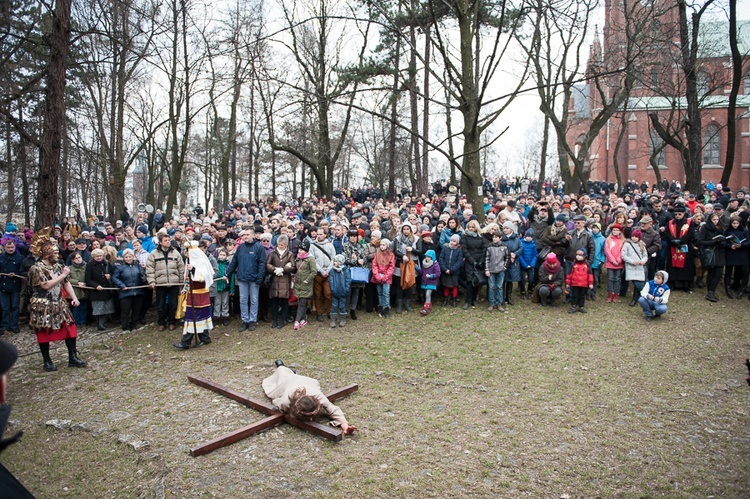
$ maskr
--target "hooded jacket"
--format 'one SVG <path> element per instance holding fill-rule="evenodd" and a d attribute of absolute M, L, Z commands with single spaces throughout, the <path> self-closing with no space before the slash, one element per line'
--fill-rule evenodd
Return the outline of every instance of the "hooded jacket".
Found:
<path fill-rule="evenodd" d="M 648 295 L 653 295 L 655 303 L 663 304 L 667 304 L 670 296 L 670 289 L 667 283 L 669 275 L 666 271 L 658 271 L 657 274 L 662 274 L 664 278 L 664 282 L 658 286 L 653 279 L 648 281 L 641 291 L 641 296 L 647 299 Z"/>

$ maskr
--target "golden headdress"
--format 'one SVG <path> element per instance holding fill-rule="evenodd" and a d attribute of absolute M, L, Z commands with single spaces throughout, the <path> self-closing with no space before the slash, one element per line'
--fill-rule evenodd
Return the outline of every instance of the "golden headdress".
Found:
<path fill-rule="evenodd" d="M 32 254 L 38 258 L 42 256 L 42 248 L 44 244 L 50 241 L 50 236 L 52 232 L 52 228 L 53 227 L 49 226 L 42 229 L 35 231 L 31 241 L 30 250 Z"/>

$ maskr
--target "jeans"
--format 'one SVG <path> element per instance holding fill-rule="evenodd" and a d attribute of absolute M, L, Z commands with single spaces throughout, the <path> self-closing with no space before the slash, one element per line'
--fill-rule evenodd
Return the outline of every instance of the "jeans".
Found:
<path fill-rule="evenodd" d="M 505 277 L 505 270 L 497 273 L 490 273 L 488 280 L 488 297 L 490 306 L 502 306 L 503 302 L 503 288 Z"/>
<path fill-rule="evenodd" d="M 337 313 L 342 316 L 347 316 L 347 298 L 349 298 L 345 296 L 343 297 L 332 297 L 332 308 L 331 312 L 332 316 Z"/>
<path fill-rule="evenodd" d="M 623 274 L 623 269 L 607 269 L 607 291 L 613 293 L 619 294 L 620 290 L 621 278 L 622 272 Z"/>
<path fill-rule="evenodd" d="M 253 323 L 257 322 L 258 307 L 259 301 L 259 291 L 260 287 L 256 282 L 237 280 L 237 284 L 239 288 L 239 296 L 241 317 L 242 323 Z"/>
<path fill-rule="evenodd" d="M 0 323 L 0 330 L 4 331 L 9 330 L 17 331 L 19 328 L 18 324 L 19 314 L 20 292 L 0 292 L 0 307 L 2 310 L 2 319 Z"/>
<path fill-rule="evenodd" d="M 644 313 L 647 317 L 658 316 L 656 317 L 663 315 L 667 310 L 667 304 L 661 304 L 657 303 L 653 300 L 650 300 L 642 296 L 638 299 L 638 303 L 641 307 Z"/>
<path fill-rule="evenodd" d="M 378 296 L 379 304 L 382 308 L 386 308 L 390 306 L 390 289 L 391 285 L 387 283 L 383 284 L 378 284 L 377 287 Z"/>
<path fill-rule="evenodd" d="M 214 317 L 229 317 L 229 313 L 230 291 L 219 291 L 215 297 L 213 313 Z"/>

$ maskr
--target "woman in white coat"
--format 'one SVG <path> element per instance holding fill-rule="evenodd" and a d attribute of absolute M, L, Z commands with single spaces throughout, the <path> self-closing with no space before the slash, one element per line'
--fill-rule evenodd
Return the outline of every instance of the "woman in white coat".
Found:
<path fill-rule="evenodd" d="M 267 396 L 272 399 L 272 403 L 281 411 L 289 414 L 296 419 L 304 421 L 311 421 L 322 415 L 330 417 L 332 426 L 340 426 L 344 433 L 348 435 L 359 429 L 355 426 L 349 425 L 341 409 L 329 401 L 321 391 L 319 382 L 315 379 L 299 375 L 284 365 L 282 361 L 276 360 L 277 369 L 274 374 L 263 380 L 262 387 Z"/>
<path fill-rule="evenodd" d="M 641 229 L 633 229 L 630 238 L 624 242 L 622 249 L 621 257 L 625 265 L 625 275 L 626 281 L 632 281 L 634 285 L 634 292 L 633 297 L 629 304 L 632 308 L 635 306 L 647 279 L 647 274 L 648 252 L 645 245 L 641 240 L 642 234 Z"/>

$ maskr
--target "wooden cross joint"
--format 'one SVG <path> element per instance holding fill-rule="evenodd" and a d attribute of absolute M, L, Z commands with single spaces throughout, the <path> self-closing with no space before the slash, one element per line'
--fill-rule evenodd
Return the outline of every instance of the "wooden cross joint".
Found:
<path fill-rule="evenodd" d="M 304 430 L 332 441 L 341 441 L 343 434 L 341 430 L 321 423 L 300 421 L 282 412 L 276 407 L 266 401 L 255 399 L 237 391 L 198 377 L 189 375 L 188 380 L 197 385 L 208 389 L 267 415 L 268 417 L 205 443 L 190 450 L 190 454 L 194 457 L 207 454 L 219 448 L 230 445 L 259 432 L 286 422 Z M 332 402 L 348 395 L 358 390 L 358 384 L 352 384 L 329 392 L 326 397 Z"/>

